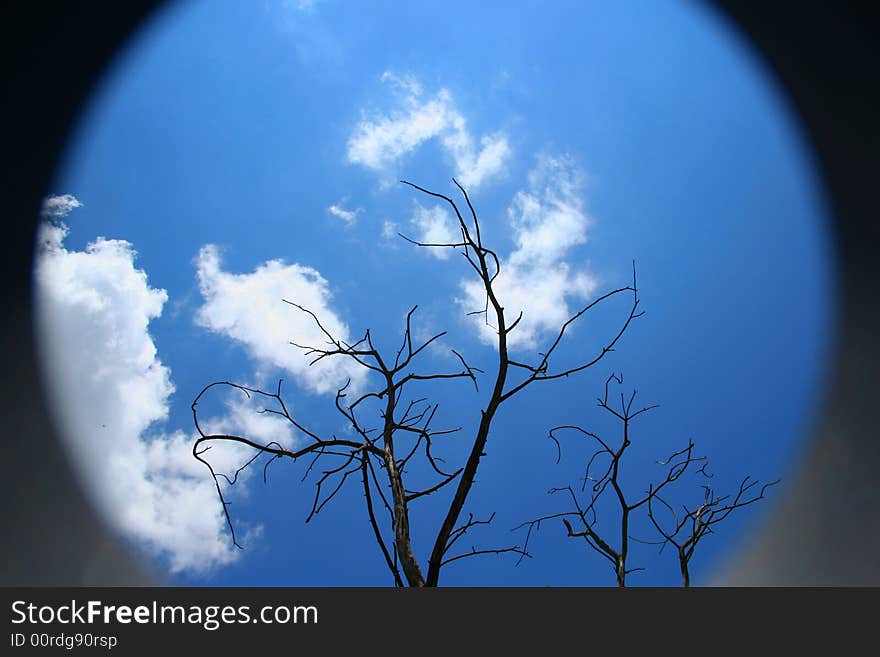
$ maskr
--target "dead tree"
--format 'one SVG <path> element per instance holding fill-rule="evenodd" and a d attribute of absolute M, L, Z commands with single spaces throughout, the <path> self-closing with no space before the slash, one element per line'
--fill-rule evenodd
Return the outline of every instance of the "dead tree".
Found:
<path fill-rule="evenodd" d="M 531 535 L 544 521 L 560 518 L 569 537 L 584 539 L 589 547 L 609 562 L 615 574 L 617 586 L 624 587 L 629 573 L 645 569 L 626 567 L 631 541 L 659 545 L 661 550 L 669 543 L 677 548 L 684 587 L 689 586 L 690 580 L 688 565 L 698 543 L 715 525 L 728 517 L 733 511 L 762 499 L 767 488 L 775 484 L 778 480 L 765 485 L 757 496 L 749 497 L 746 493 L 758 483 L 746 477 L 735 497 L 715 497 L 711 487 L 705 485 L 705 501 L 692 511 L 686 507 L 680 517 L 660 494 L 680 478 L 693 466 L 696 473 L 708 479 L 714 476 L 707 470 L 708 457 L 694 455 L 694 441 L 657 463 L 667 469 L 660 482 L 651 484 L 633 500 L 624 490 L 620 480 L 621 462 L 631 444 L 631 423 L 637 416 L 655 409 L 657 405 L 646 406 L 632 411 L 637 390 L 632 391 L 628 399 L 620 392 L 618 409 L 609 403 L 610 384 L 623 385 L 623 375 L 611 374 L 605 382 L 604 396 L 597 399 L 598 406 L 614 417 L 622 428 L 617 441 L 608 441 L 596 433 L 575 425 L 560 425 L 549 430 L 549 438 L 556 444 L 558 464 L 561 458 L 561 447 L 557 433 L 574 432 L 599 445 L 587 462 L 581 486 L 582 494 L 589 487 L 587 500 L 580 501 L 572 485 L 549 489 L 550 494 L 567 493 L 571 505 L 570 510 L 543 516 L 526 522 L 513 529 L 527 529 L 523 550 L 526 555 Z M 597 504 L 610 488 L 618 512 L 616 532 L 598 528 Z M 649 519 L 661 536 L 661 541 L 636 540 L 631 533 L 631 521 L 635 512 L 646 509 Z M 664 529 L 654 510 L 654 502 L 659 502 L 672 513 L 673 527 Z M 593 468 L 605 459 L 600 476 L 594 476 Z M 576 529 L 572 524 L 572 520 L 580 526 Z"/>
<path fill-rule="evenodd" d="M 713 526 L 725 520 L 733 512 L 763 499 L 767 489 L 779 483 L 780 479 L 764 484 L 755 496 L 748 493 L 760 483 L 747 475 L 740 484 L 737 493 L 732 497 L 728 495 L 717 497 L 712 486 L 704 485 L 704 501 L 692 510 L 683 504 L 681 515 L 677 514 L 673 506 L 662 497 L 656 494 L 650 495 L 648 506 L 648 517 L 662 538 L 661 547 L 669 544 L 676 548 L 682 580 L 682 586 L 686 588 L 690 586 L 690 561 L 699 542 L 707 535 L 713 533 Z M 667 509 L 672 519 L 672 526 L 664 528 L 663 524 L 658 521 L 653 505 L 654 499 Z"/>
<path fill-rule="evenodd" d="M 334 498 L 348 479 L 359 480 L 364 496 L 366 514 L 381 555 L 397 586 L 437 586 L 443 566 L 464 558 L 484 554 L 515 553 L 526 557 L 525 550 L 517 546 L 453 551 L 454 546 L 475 526 L 487 524 L 495 517 L 461 519 L 495 419 L 501 407 L 528 386 L 563 378 L 592 367 L 614 348 L 633 320 L 641 315 L 634 266 L 632 284 L 604 293 L 569 317 L 532 363 L 511 359 L 507 340 L 522 319 L 522 312 L 511 322 L 493 286 L 502 268 L 496 252 L 484 245 L 478 217 L 465 190 L 454 180 L 466 203 L 470 217 L 466 220 L 454 199 L 407 182 L 400 182 L 449 205 L 457 218 L 460 239 L 450 243 L 423 243 L 400 236 L 419 247 L 453 249 L 460 253 L 485 290 L 485 308 L 472 314 L 484 315 L 497 334 L 497 359 L 488 373 L 470 365 L 460 352 L 452 350 L 461 368 L 443 372 L 422 372 L 417 369 L 419 358 L 428 346 L 444 335 L 443 331 L 416 345 L 413 340 L 412 321 L 417 305 L 407 314 L 401 347 L 393 354 L 380 353 L 368 328 L 361 339 L 351 345 L 328 331 L 314 313 L 291 300 L 286 303 L 310 316 L 327 340 L 321 345 L 294 345 L 312 357 L 312 365 L 326 359 L 347 359 L 369 371 L 374 386 L 349 398 L 349 383 L 336 392 L 335 407 L 353 431 L 353 438 L 327 435 L 291 414 L 282 397 L 280 381 L 275 393 L 226 382 L 215 382 L 203 388 L 191 406 L 198 437 L 193 446 L 193 456 L 206 465 L 215 483 L 233 543 L 238 545 L 221 480 L 232 485 L 240 471 L 265 456 L 264 472 L 274 460 L 312 457 L 305 476 L 319 463 L 328 463 L 317 480 L 314 500 L 307 522 Z M 271 401 L 274 407 L 263 410 L 287 420 L 306 444 L 292 451 L 275 442 L 264 444 L 243 436 L 206 434 L 198 421 L 198 404 L 207 391 L 216 386 L 227 386 Z M 478 389 L 478 373 L 491 377 L 491 387 L 480 414 L 466 461 L 458 468 L 446 469 L 434 452 L 436 439 L 461 431 L 461 427 L 433 429 L 439 406 L 413 392 L 422 383 L 445 379 L 470 381 Z M 597 305 L 617 295 L 631 295 L 631 307 L 615 333 L 601 349 L 570 366 L 556 367 L 554 356 L 568 329 Z M 427 560 L 420 563 L 411 542 L 410 513 L 413 502 L 446 488 L 455 489 Z M 216 472 L 205 454 L 216 442 L 232 442 L 251 448 L 255 454 L 232 477 Z M 422 460 L 435 481 L 411 489 L 407 465 L 414 458 Z M 371 428 L 365 420 L 371 405 L 378 423 Z M 387 524 L 379 519 L 387 514 Z"/>
<path fill-rule="evenodd" d="M 609 403 L 609 386 L 613 381 L 622 386 L 622 376 L 612 374 L 606 379 L 603 397 L 597 399 L 598 406 L 618 420 L 621 426 L 620 437 L 615 441 L 607 440 L 595 433 L 576 425 L 562 425 L 551 428 L 548 435 L 557 447 L 557 463 L 561 458 L 561 448 L 557 434 L 564 432 L 575 432 L 599 445 L 587 463 L 581 489 L 584 493 L 589 485 L 589 500 L 581 502 L 571 485 L 549 489 L 551 494 L 568 493 L 572 506 L 572 510 L 541 517 L 523 524 L 516 528 L 528 527 L 523 552 L 527 549 L 532 530 L 539 528 L 541 522 L 560 517 L 569 537 L 583 538 L 588 546 L 610 563 L 614 571 L 617 585 L 624 588 L 627 575 L 642 568 L 627 569 L 630 539 L 630 518 L 632 514 L 649 503 L 652 498 L 682 475 L 691 464 L 706 459 L 693 456 L 693 442 L 659 463 L 668 467 L 665 477 L 645 494 L 634 500 L 624 490 L 620 480 L 621 461 L 632 443 L 630 437 L 631 423 L 636 417 L 653 409 L 656 405 L 643 407 L 633 412 L 632 408 L 636 395 L 635 389 L 627 400 L 621 391 L 619 410 Z M 619 508 L 619 525 L 616 539 L 609 533 L 602 534 L 597 530 L 598 518 L 596 507 L 603 493 L 610 488 Z M 595 477 L 592 472 L 593 466 L 604 459 L 607 461 L 601 475 Z M 570 520 L 575 520 L 581 528 L 575 529 Z"/>

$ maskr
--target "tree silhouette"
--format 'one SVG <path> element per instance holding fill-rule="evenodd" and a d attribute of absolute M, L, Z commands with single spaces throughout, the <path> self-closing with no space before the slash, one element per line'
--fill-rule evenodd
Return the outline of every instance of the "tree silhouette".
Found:
<path fill-rule="evenodd" d="M 196 397 L 191 407 L 198 436 L 193 445 L 193 456 L 206 466 L 214 481 L 233 543 L 239 547 L 221 481 L 234 485 L 240 472 L 265 455 L 264 472 L 277 459 L 311 457 L 305 477 L 320 463 L 328 465 L 317 478 L 315 495 L 307 523 L 329 503 L 349 480 L 358 480 L 363 490 L 366 516 L 384 561 L 396 586 L 437 586 L 443 566 L 476 555 L 511 553 L 528 556 L 524 547 L 452 549 L 472 528 L 490 523 L 494 517 L 461 519 L 489 438 L 492 424 L 502 406 L 527 387 L 567 377 L 592 367 L 612 351 L 633 320 L 641 316 L 634 265 L 632 283 L 603 294 L 567 318 L 548 345 L 529 363 L 510 358 L 507 340 L 523 318 L 522 311 L 511 322 L 494 286 L 502 268 L 497 253 L 483 244 L 478 216 L 465 189 L 453 179 L 467 206 L 470 217 L 467 221 L 453 199 L 406 181 L 401 183 L 450 205 L 456 217 L 461 239 L 447 243 L 424 243 L 400 236 L 418 247 L 456 250 L 483 285 L 486 306 L 469 314 L 483 316 L 496 335 L 497 360 L 487 372 L 471 365 L 459 351 L 451 350 L 461 368 L 423 372 L 416 368 L 427 347 L 445 335 L 445 331 L 417 343 L 413 338 L 412 320 L 418 306 L 413 306 L 406 317 L 401 344 L 396 353 L 386 354 L 377 348 L 369 328 L 359 341 L 349 344 L 328 331 L 313 312 L 293 301 L 284 301 L 309 316 L 327 340 L 321 345 L 292 344 L 312 358 L 312 365 L 326 359 L 346 359 L 369 371 L 375 384 L 364 392 L 350 393 L 350 381 L 336 391 L 335 406 L 353 432 L 354 438 L 342 438 L 319 431 L 291 414 L 282 396 L 281 381 L 273 393 L 225 381 L 210 383 Z M 263 410 L 289 422 L 308 444 L 290 451 L 277 442 L 263 443 L 244 436 L 205 433 L 199 421 L 198 403 L 214 387 L 230 387 L 273 404 Z M 480 414 L 466 460 L 459 468 L 447 469 L 433 451 L 436 438 L 459 432 L 461 427 L 434 429 L 438 406 L 414 392 L 423 383 L 444 379 L 470 381 L 479 394 L 478 375 L 491 378 L 491 387 Z M 574 363 L 557 368 L 554 357 L 569 328 L 602 302 L 624 293 L 631 295 L 631 307 L 611 339 L 598 351 Z M 432 495 L 448 487 L 454 490 L 427 560 L 420 562 L 413 549 L 410 527 L 411 503 L 422 497 Z M 216 442 L 231 442 L 251 448 L 255 453 L 231 476 L 217 472 L 205 454 Z M 410 489 L 407 467 L 413 458 L 420 460 L 435 479 L 431 484 Z M 379 421 L 371 428 L 366 418 Z"/>
<path fill-rule="evenodd" d="M 766 489 L 777 484 L 778 480 L 763 485 L 758 495 L 750 496 L 748 492 L 760 483 L 746 476 L 733 498 L 727 496 L 717 497 L 711 485 L 703 485 L 704 501 L 692 510 L 683 505 L 681 514 L 661 495 L 693 467 L 698 474 L 708 479 L 714 477 L 708 470 L 708 457 L 695 455 L 693 441 L 656 464 L 665 467 L 664 476 L 634 497 L 622 485 L 620 474 L 621 462 L 632 444 L 631 427 L 634 419 L 658 407 L 652 404 L 632 411 L 637 392 L 633 390 L 627 399 L 622 391 L 619 396 L 619 407 L 609 403 L 609 386 L 613 383 L 623 385 L 623 375 L 612 374 L 606 379 L 603 396 L 597 399 L 598 406 L 616 419 L 621 428 L 617 441 L 607 440 L 596 433 L 575 425 L 562 425 L 551 428 L 548 435 L 557 447 L 557 464 L 561 459 L 560 436 L 569 432 L 584 437 L 599 446 L 587 461 L 580 492 L 588 494 L 582 502 L 571 485 L 551 488 L 548 493 L 552 495 L 565 493 L 570 505 L 569 510 L 546 515 L 523 523 L 513 529 L 527 529 L 523 549 L 525 555 L 533 532 L 545 521 L 560 518 L 570 538 L 583 538 L 591 549 L 609 562 L 615 574 L 617 587 L 625 587 L 628 573 L 645 569 L 626 567 L 632 541 L 660 546 L 661 552 L 668 544 L 676 548 L 684 587 L 690 587 L 689 563 L 700 540 L 713 531 L 713 526 L 725 520 L 733 511 L 763 499 Z M 615 531 L 600 530 L 597 506 L 605 494 L 612 494 L 617 512 Z M 631 533 L 631 520 L 634 514 L 643 510 L 660 537 L 657 541 L 636 539 Z M 658 519 L 657 504 L 671 515 L 672 522 L 665 525 Z M 597 477 L 593 470 L 598 462 L 603 469 Z"/>
<path fill-rule="evenodd" d="M 733 512 L 763 499 L 767 489 L 779 483 L 779 479 L 762 485 L 757 495 L 750 495 L 749 491 L 760 483 L 747 475 L 742 481 L 733 497 L 729 495 L 717 496 L 711 485 L 703 485 L 704 495 L 702 503 L 691 510 L 683 504 L 681 514 L 676 513 L 674 507 L 659 495 L 649 493 L 648 512 L 649 519 L 662 537 L 661 548 L 668 543 L 676 548 L 682 580 L 682 587 L 690 587 L 690 561 L 699 542 L 707 535 L 713 533 L 713 527 L 727 518 Z M 658 520 L 652 503 L 655 499 L 669 512 L 673 521 L 670 528 L 665 528 Z"/>

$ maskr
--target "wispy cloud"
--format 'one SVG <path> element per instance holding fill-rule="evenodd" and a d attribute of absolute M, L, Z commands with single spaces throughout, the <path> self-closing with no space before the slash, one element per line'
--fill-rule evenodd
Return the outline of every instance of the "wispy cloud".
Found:
<path fill-rule="evenodd" d="M 267 261 L 248 274 L 235 274 L 224 270 L 218 249 L 215 245 L 205 245 L 196 258 L 198 280 L 204 303 L 197 313 L 197 323 L 244 345 L 261 366 L 280 368 L 290 373 L 294 381 L 305 389 L 318 393 L 334 392 L 350 378 L 354 389 L 365 380 L 365 370 L 348 359 L 327 358 L 312 366 L 308 357 L 290 341 L 309 346 L 326 344 L 327 338 L 309 315 L 283 301 L 288 300 L 315 313 L 325 328 L 338 339 L 349 340 L 349 329 L 330 305 L 331 297 L 327 281 L 314 269 L 277 260 Z"/>
<path fill-rule="evenodd" d="M 270 0 L 261 4 L 270 15 L 273 25 L 281 32 L 287 35 L 289 45 L 295 54 L 300 66 L 300 74 L 324 78 L 329 70 L 344 66 L 349 55 L 347 43 L 340 38 L 340 33 L 336 26 L 323 10 L 324 0 Z"/>
<path fill-rule="evenodd" d="M 425 244 L 450 244 L 460 241 L 462 237 L 455 231 L 456 227 L 449 212 L 444 208 L 437 206 L 426 208 L 417 204 L 415 211 L 410 221 L 412 225 L 416 230 L 415 240 Z M 427 248 L 426 252 L 440 259 L 447 259 L 452 249 L 448 248 Z"/>
<path fill-rule="evenodd" d="M 387 173 L 393 169 L 397 162 L 429 140 L 436 139 L 453 161 L 457 178 L 467 187 L 473 189 L 503 173 L 512 152 L 506 136 L 501 132 L 483 136 L 477 141 L 468 129 L 466 120 L 457 107 L 449 91 L 442 87 L 434 96 L 426 97 L 420 83 L 414 77 L 385 72 L 381 79 L 394 90 L 397 105 L 387 114 L 362 119 L 354 129 L 348 141 L 347 156 L 350 163 L 359 164 L 378 172 Z"/>
<path fill-rule="evenodd" d="M 154 424 L 167 418 L 174 387 L 169 369 L 161 362 L 148 324 L 160 316 L 168 295 L 164 290 L 150 287 L 146 273 L 135 266 L 135 252 L 129 242 L 99 238 L 80 251 L 70 251 L 63 245 L 69 229 L 62 223 L 42 224 L 35 270 L 36 325 L 50 398 L 72 458 L 94 502 L 115 529 L 153 552 L 169 556 L 171 571 L 205 569 L 234 560 L 238 552 L 230 549 L 221 508 L 209 475 L 191 456 L 192 436 L 182 430 L 169 435 L 151 431 Z"/>
<path fill-rule="evenodd" d="M 304 12 L 308 13 L 313 11 L 319 3 L 319 0 L 283 0 L 282 6 L 288 9 L 300 12 Z"/>
<path fill-rule="evenodd" d="M 348 210 L 343 207 L 341 202 L 330 205 L 327 209 L 328 212 L 334 216 L 340 218 L 348 224 L 352 224 L 363 210 L 362 208 L 357 208 L 353 210 Z"/>
<path fill-rule="evenodd" d="M 396 223 L 389 220 L 384 220 L 382 227 L 382 237 L 386 240 L 390 240 L 394 239 L 398 237 L 398 229 Z"/>
<path fill-rule="evenodd" d="M 592 294 L 596 287 L 596 280 L 584 269 L 567 262 L 566 258 L 572 248 L 587 241 L 587 231 L 590 221 L 584 208 L 582 176 L 570 157 L 539 156 L 536 166 L 529 176 L 527 189 L 517 192 L 506 212 L 516 248 L 501 261 L 501 272 L 495 282 L 495 289 L 511 322 L 522 311 L 523 319 L 507 340 L 510 346 L 516 348 L 533 347 L 542 332 L 557 329 L 571 314 L 569 299 L 582 299 Z M 480 310 L 485 307 L 485 293 L 479 281 L 469 280 L 462 282 L 463 297 L 457 300 L 466 311 Z M 484 316 L 474 316 L 476 329 L 484 342 L 493 344 L 497 338 L 495 330 L 486 324 Z"/>
<path fill-rule="evenodd" d="M 82 207 L 82 203 L 74 196 L 70 194 L 47 196 L 43 201 L 40 214 L 43 219 L 57 219 L 65 217 L 73 210 L 77 208 Z"/>

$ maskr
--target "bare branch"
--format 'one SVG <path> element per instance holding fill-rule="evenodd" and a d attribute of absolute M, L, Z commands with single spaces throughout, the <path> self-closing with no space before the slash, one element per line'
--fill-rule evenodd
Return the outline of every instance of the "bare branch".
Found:
<path fill-rule="evenodd" d="M 580 515 L 576 512 L 562 512 L 544 516 L 528 521 L 524 522 L 517 526 L 513 527 L 511 531 L 516 531 L 523 528 L 527 528 L 527 531 L 522 550 L 527 553 L 529 544 L 533 531 L 540 530 L 541 523 L 548 520 L 569 516 Z M 519 565 L 524 557 L 521 556 L 516 565 Z"/>
<path fill-rule="evenodd" d="M 472 546 L 471 551 L 451 557 L 442 561 L 440 565 L 446 565 L 455 561 L 468 557 L 489 554 L 493 554 L 514 553 L 519 554 L 523 557 L 530 557 L 532 556 L 520 548 L 516 547 L 510 547 L 498 549 L 482 549 L 478 550 Z"/>
<path fill-rule="evenodd" d="M 374 514 L 368 476 L 368 467 L 369 459 L 365 457 L 361 459 L 362 480 L 369 522 L 374 532 L 375 538 L 379 546 L 388 567 L 392 574 L 397 587 L 403 587 L 403 582 L 399 570 L 395 561 L 393 561 L 383 540 Z"/>
<path fill-rule="evenodd" d="M 442 480 L 437 484 L 429 488 L 419 491 L 415 491 L 413 492 L 407 491 L 406 499 L 408 502 L 423 496 L 428 495 L 438 490 L 448 484 L 461 474 L 463 468 L 459 468 L 459 469 Z"/>
<path fill-rule="evenodd" d="M 455 529 L 450 533 L 450 537 L 445 549 L 447 551 L 463 536 L 473 527 L 480 525 L 490 525 L 496 515 L 494 511 L 487 519 L 483 520 L 475 519 L 472 513 L 468 513 L 468 520 L 460 526 Z"/>
<path fill-rule="evenodd" d="M 451 248 L 462 247 L 468 246 L 466 242 L 448 243 L 436 243 L 420 242 L 412 239 L 401 233 L 397 234 L 406 241 L 420 247 L 447 247 Z"/>

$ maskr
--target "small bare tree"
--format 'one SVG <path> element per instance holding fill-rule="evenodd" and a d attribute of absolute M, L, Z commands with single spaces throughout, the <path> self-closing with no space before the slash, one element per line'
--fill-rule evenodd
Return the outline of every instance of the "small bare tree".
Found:
<path fill-rule="evenodd" d="M 700 540 L 713 531 L 713 526 L 723 521 L 733 512 L 763 499 L 767 489 L 779 483 L 779 479 L 763 484 L 756 495 L 749 492 L 760 483 L 747 475 L 740 484 L 737 493 L 733 495 L 716 496 L 714 489 L 708 485 L 703 486 L 704 491 L 703 502 L 691 510 L 683 504 L 681 515 L 677 514 L 672 505 L 655 493 L 649 493 L 648 514 L 650 520 L 662 538 L 661 549 L 668 543 L 676 548 L 682 580 L 682 586 L 686 588 L 690 586 L 690 561 Z M 672 521 L 671 527 L 665 527 L 659 522 L 653 506 L 653 500 L 659 502 L 670 513 Z"/>
<path fill-rule="evenodd" d="M 605 382 L 604 396 L 596 399 L 598 406 L 616 419 L 621 428 L 617 440 L 606 440 L 596 433 L 575 425 L 562 425 L 550 428 L 548 436 L 556 444 L 558 464 L 561 459 L 560 434 L 571 433 L 584 437 L 598 445 L 587 462 L 580 493 L 588 492 L 587 499 L 582 502 L 571 485 L 549 489 L 550 494 L 566 493 L 571 507 L 566 511 L 547 515 L 522 523 L 513 530 L 527 529 L 522 552 L 526 554 L 532 534 L 545 521 L 560 518 L 570 538 L 583 538 L 590 548 L 608 561 L 614 571 L 617 586 L 624 587 L 629 573 L 645 569 L 627 567 L 631 541 L 659 545 L 661 550 L 669 543 L 677 548 L 684 587 L 690 586 L 689 562 L 699 541 L 712 530 L 712 526 L 724 520 L 734 511 L 762 499 L 767 488 L 776 484 L 778 480 L 763 486 L 759 495 L 750 498 L 747 493 L 758 483 L 746 476 L 735 498 L 715 497 L 711 486 L 704 486 L 705 498 L 703 504 L 691 511 L 686 507 L 680 517 L 660 493 L 677 481 L 693 466 L 696 472 L 706 478 L 714 476 L 708 471 L 708 457 L 694 455 L 694 441 L 657 463 L 665 468 L 665 473 L 657 483 L 652 483 L 633 499 L 621 483 L 621 462 L 631 444 L 631 427 L 633 419 L 658 407 L 652 404 L 633 411 L 637 391 L 633 390 L 627 399 L 622 391 L 619 396 L 619 407 L 609 404 L 611 382 L 623 385 L 623 375 L 611 374 Z M 616 533 L 598 529 L 597 504 L 609 488 L 613 493 L 614 505 L 618 511 Z M 656 542 L 634 538 L 630 532 L 633 514 L 643 509 L 662 538 Z M 673 525 L 665 529 L 658 520 L 654 505 L 660 502 L 672 515 Z M 593 468 L 604 461 L 599 476 L 594 475 Z"/>
<path fill-rule="evenodd" d="M 193 456 L 206 465 L 215 483 L 234 545 L 238 545 L 221 480 L 233 485 L 241 471 L 265 455 L 264 471 L 275 459 L 312 457 L 306 476 L 318 462 L 330 461 L 317 480 L 315 496 L 307 522 L 323 509 L 350 478 L 359 480 L 364 494 L 366 515 L 385 564 L 397 586 L 437 586 L 443 566 L 464 558 L 484 554 L 514 553 L 527 557 L 525 549 L 516 546 L 453 551 L 454 547 L 471 528 L 490 523 L 495 514 L 480 520 L 472 514 L 460 522 L 497 413 L 504 404 L 530 385 L 560 379 L 592 367 L 612 350 L 635 318 L 641 316 L 634 267 L 632 284 L 605 293 L 566 319 L 548 345 L 529 363 L 511 359 L 507 341 L 522 319 L 521 311 L 511 322 L 494 286 L 502 268 L 496 252 L 484 245 L 477 215 L 464 188 L 454 180 L 466 203 L 471 219 L 466 220 L 454 200 L 405 181 L 400 182 L 449 205 L 457 218 L 460 239 L 450 243 L 424 243 L 401 237 L 420 247 L 453 249 L 459 252 L 482 284 L 485 294 L 485 307 L 471 314 L 482 315 L 497 335 L 497 358 L 490 373 L 492 382 L 473 435 L 467 459 L 461 467 L 447 471 L 433 451 L 437 438 L 458 432 L 462 427 L 434 429 L 438 406 L 413 391 L 426 382 L 445 379 L 470 381 L 479 392 L 477 375 L 486 372 L 471 365 L 459 351 L 451 350 L 461 367 L 443 372 L 421 372 L 415 367 L 427 347 L 446 334 L 441 332 L 416 345 L 411 324 L 417 305 L 407 314 L 401 346 L 394 354 L 380 353 L 368 328 L 361 339 L 351 345 L 330 332 L 313 312 L 290 300 L 286 303 L 309 316 L 327 339 L 323 345 L 294 345 L 312 357 L 312 365 L 326 359 L 346 359 L 369 371 L 374 386 L 350 400 L 350 381 L 336 392 L 335 407 L 353 431 L 353 438 L 342 438 L 313 429 L 290 413 L 281 393 L 281 382 L 273 393 L 225 381 L 208 384 L 192 402 L 193 419 L 199 435 L 193 446 Z M 206 433 L 199 422 L 198 405 L 203 396 L 215 386 L 226 386 L 270 400 L 274 407 L 263 410 L 287 420 L 307 443 L 290 451 L 277 442 L 264 443 L 247 437 Z M 622 294 L 631 294 L 631 307 L 615 333 L 599 351 L 570 366 L 555 367 L 554 355 L 570 327 L 603 301 Z M 410 528 L 411 504 L 450 486 L 455 488 L 426 562 L 419 562 L 413 547 Z M 217 472 L 205 454 L 215 442 L 234 442 L 254 450 L 254 455 L 231 477 Z M 407 465 L 418 457 L 436 480 L 412 489 Z M 371 407 L 378 417 L 377 426 L 371 428 L 363 418 Z M 379 521 L 387 513 L 388 523 Z"/>

